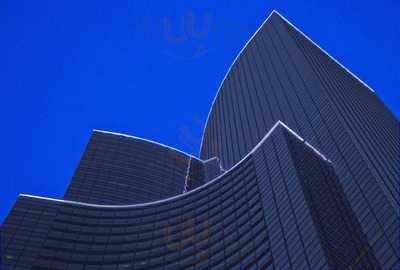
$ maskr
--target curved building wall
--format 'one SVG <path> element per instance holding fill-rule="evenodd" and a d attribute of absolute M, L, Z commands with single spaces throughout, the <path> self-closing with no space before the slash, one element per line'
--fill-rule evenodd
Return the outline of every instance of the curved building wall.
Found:
<path fill-rule="evenodd" d="M 42 245 L 47 236 L 57 212 L 60 204 L 49 200 L 41 200 L 23 196 L 19 196 L 17 200 L 4 223 L 1 227 L 0 234 L 0 269 L 4 270 L 15 269 L 30 269 L 36 260 L 38 255 L 41 251 Z"/>
<path fill-rule="evenodd" d="M 133 137 L 101 131 L 94 131 L 69 187 L 64 197 L 67 200 L 99 204 L 130 204 L 158 200 L 182 193 L 187 175 L 190 157 L 183 153 L 156 143 Z"/>
<path fill-rule="evenodd" d="M 141 205 L 108 207 L 68 202 L 29 198 L 44 203 L 58 205 L 58 210 L 51 224 L 46 238 L 41 244 L 41 249 L 32 262 L 32 269 L 162 269 L 214 269 L 251 268 L 266 269 L 271 263 L 271 258 L 262 204 L 254 169 L 250 158 L 238 167 L 218 180 L 198 190 L 165 201 Z M 13 256 L 13 249 L 6 249 L 5 254 Z"/>
<path fill-rule="evenodd" d="M 276 121 L 281 120 L 328 156 L 336 166 L 336 170 L 347 197 L 370 242 L 378 247 L 377 234 L 382 235 L 395 250 L 398 246 L 396 228 L 400 198 L 399 180 L 400 176 L 400 129 L 398 120 L 382 103 L 374 92 L 297 30 L 275 11 L 252 38 L 235 61 L 226 76 L 216 97 L 205 128 L 201 149 L 201 158 L 205 159 L 215 156 L 219 158 L 224 169 L 231 168 L 255 146 Z"/>
<path fill-rule="evenodd" d="M 14 269 L 58 270 L 67 269 L 271 269 L 392 269 L 398 259 L 384 238 L 379 249 L 371 247 L 354 216 L 346 198 L 340 195 L 343 191 L 340 186 L 332 163 L 301 138 L 279 122 L 264 138 L 261 144 L 233 168 L 215 179 L 194 190 L 168 199 L 150 203 L 121 206 L 109 206 L 22 196 L 18 200 L 17 206 L 7 219 L 3 231 L 8 241 L 2 243 L 5 265 Z M 32 216 L 35 220 L 21 218 L 17 221 L 13 215 L 26 212 L 33 205 L 41 205 L 42 209 L 54 209 L 46 215 Z M 11 239 L 19 234 L 13 229 L 29 228 L 36 230 L 43 229 L 39 235 L 24 234 L 19 237 L 29 245 L 21 245 Z M 388 256 L 376 258 L 377 252 L 384 252 Z M 33 243 L 37 248 L 32 248 Z"/>

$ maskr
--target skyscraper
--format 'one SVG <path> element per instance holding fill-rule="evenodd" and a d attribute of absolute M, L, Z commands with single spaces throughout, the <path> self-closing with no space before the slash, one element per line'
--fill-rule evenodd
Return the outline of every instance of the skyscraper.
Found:
<path fill-rule="evenodd" d="M 278 13 L 273 12 L 246 45 L 234 62 L 223 81 L 211 108 L 205 128 L 199 158 L 166 146 L 133 136 L 95 130 L 64 198 L 60 200 L 20 194 L 2 229 L 2 262 L 5 269 L 244 269 L 396 269 L 400 268 L 398 211 L 399 205 L 400 143 L 399 122 L 371 89 L 320 48 Z"/>

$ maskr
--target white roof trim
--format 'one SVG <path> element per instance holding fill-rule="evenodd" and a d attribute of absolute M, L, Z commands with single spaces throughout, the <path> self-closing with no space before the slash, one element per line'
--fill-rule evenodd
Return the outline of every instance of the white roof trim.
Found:
<path fill-rule="evenodd" d="M 200 156 L 204 140 L 204 136 L 209 119 L 217 98 L 222 87 L 226 79 L 232 68 L 235 64 L 245 49 L 248 45 L 258 33 L 263 26 L 267 23 L 273 14 L 277 14 L 286 22 L 290 25 L 308 40 L 334 61 L 341 67 L 354 77 L 360 82 L 368 89 L 372 92 L 376 92 L 372 88 L 363 81 L 349 70 L 342 64 L 322 48 L 312 40 L 306 35 L 287 19 L 277 11 L 273 10 L 262 24 L 250 38 L 239 52 L 230 66 L 223 79 L 221 82 L 213 101 L 207 117 L 203 131 L 199 152 L 199 156 Z"/>
<path fill-rule="evenodd" d="M 27 197 L 40 199 L 53 201 L 62 203 L 66 203 L 85 206 L 105 208 L 128 208 L 149 206 L 166 202 L 183 197 L 183 196 L 187 196 L 197 191 L 202 189 L 211 184 L 217 181 L 228 173 L 233 170 L 238 166 L 246 159 L 250 156 L 266 141 L 277 127 L 281 126 L 287 130 L 292 134 L 305 145 L 309 147 L 325 161 L 330 162 L 330 160 L 328 159 L 312 146 L 308 143 L 300 136 L 285 124 L 279 120 L 274 125 L 257 145 L 244 157 L 232 167 L 207 183 L 185 193 L 179 194 L 165 199 L 144 203 L 135 204 L 129 205 L 105 205 L 86 203 L 66 200 L 49 198 L 45 197 L 31 195 L 25 194 L 18 195 L 22 197 Z"/>
<path fill-rule="evenodd" d="M 270 14 L 267 18 L 255 32 L 246 43 L 239 52 L 232 63 L 229 67 L 222 80 L 219 86 L 216 94 L 214 98 L 211 106 L 204 126 L 203 131 L 200 148 L 199 152 L 199 156 L 200 156 L 202 147 L 203 145 L 204 137 L 206 129 L 210 116 L 215 104 L 216 100 L 218 97 L 223 85 L 224 85 L 225 81 L 231 70 L 245 49 L 248 45 L 262 28 L 264 25 L 271 17 L 274 14 L 275 10 L 270 13 Z"/>
<path fill-rule="evenodd" d="M 175 151 L 186 156 L 190 158 L 193 158 L 202 162 L 204 162 L 199 158 L 192 155 L 183 151 L 167 145 L 157 142 L 144 138 L 139 137 L 125 134 L 121 133 L 114 132 L 101 130 L 97 129 L 93 129 L 93 132 L 96 132 L 105 134 L 109 134 L 117 136 L 120 136 L 133 139 L 142 141 L 157 145 L 170 150 Z"/>
<path fill-rule="evenodd" d="M 292 23 L 286 18 L 277 11 L 274 10 L 273 12 L 274 12 L 278 15 L 286 22 L 290 25 L 304 37 L 313 44 L 317 47 L 325 54 L 329 57 L 341 67 L 354 77 L 367 88 L 372 92 L 375 92 L 372 88 L 363 81 L 357 76 L 348 69 L 336 59 L 326 51 L 322 48 L 310 38 L 299 29 Z"/>

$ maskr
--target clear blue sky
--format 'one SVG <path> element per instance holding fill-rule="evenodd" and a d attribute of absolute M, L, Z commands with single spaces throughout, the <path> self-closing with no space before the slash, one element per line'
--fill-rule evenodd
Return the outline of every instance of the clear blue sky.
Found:
<path fill-rule="evenodd" d="M 62 197 L 84 150 L 92 129 L 104 129 L 152 139 L 197 155 L 203 126 L 216 91 L 228 68 L 242 47 L 273 9 L 277 10 L 373 88 L 389 108 L 399 117 L 400 113 L 400 71 L 399 67 L 400 25 L 398 18 L 400 4 L 399 0 L 375 1 L 286 1 L 282 0 L 258 1 L 206 0 L 198 1 L 171 1 L 131 0 L 105 1 L 3 0 L 0 4 L 0 77 L 0 115 L 1 119 L 0 146 L 1 179 L 0 184 L 0 222 L 4 219 L 19 193 L 24 193 L 58 198 Z"/>

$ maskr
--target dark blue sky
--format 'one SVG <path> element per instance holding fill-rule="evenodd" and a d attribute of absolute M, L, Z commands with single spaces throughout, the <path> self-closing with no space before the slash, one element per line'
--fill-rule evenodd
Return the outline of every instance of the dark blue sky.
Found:
<path fill-rule="evenodd" d="M 93 129 L 109 130 L 151 139 L 197 155 L 200 143 L 202 129 L 215 94 L 228 68 L 240 50 L 274 8 L 276 9 L 327 51 L 373 88 L 390 109 L 400 116 L 400 86 L 399 52 L 400 44 L 399 1 L 286 1 L 282 0 L 258 1 L 207 0 L 193 1 L 107 0 L 85 1 L 3 0 L 0 4 L 0 27 L 1 31 L 0 54 L 1 95 L 0 100 L 1 131 L 0 135 L 1 163 L 0 202 L 0 223 L 7 214 L 19 193 L 61 198 L 64 193 Z"/>

